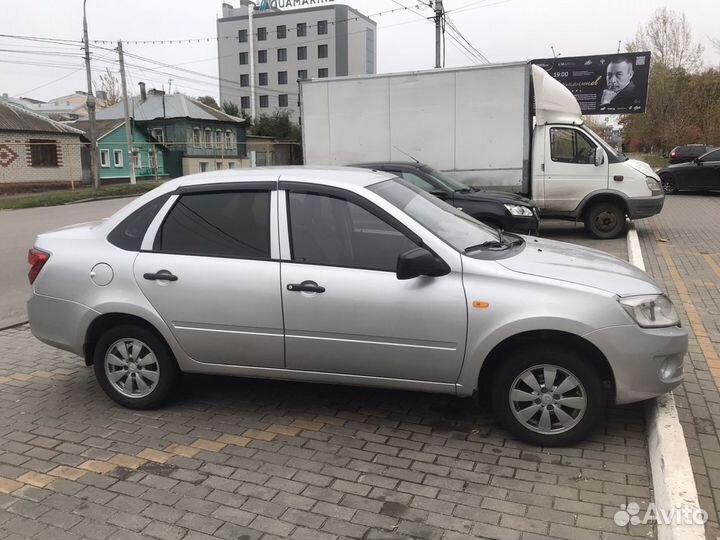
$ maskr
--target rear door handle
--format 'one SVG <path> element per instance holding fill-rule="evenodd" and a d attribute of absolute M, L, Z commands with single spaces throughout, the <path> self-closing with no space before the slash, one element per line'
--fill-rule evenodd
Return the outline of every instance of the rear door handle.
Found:
<path fill-rule="evenodd" d="M 307 280 L 299 284 L 294 284 L 292 283 L 287 285 L 287 290 L 295 292 L 308 292 L 323 293 L 326 289 L 323 287 L 318 285 L 316 282 Z"/>
<path fill-rule="evenodd" d="M 147 273 L 143 274 L 144 279 L 149 280 L 177 281 L 178 277 L 174 275 L 168 270 L 160 270 L 155 273 Z"/>

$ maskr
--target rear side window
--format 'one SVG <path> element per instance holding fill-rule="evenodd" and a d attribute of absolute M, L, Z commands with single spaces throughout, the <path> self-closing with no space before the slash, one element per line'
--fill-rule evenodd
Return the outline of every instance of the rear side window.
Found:
<path fill-rule="evenodd" d="M 145 204 L 127 217 L 108 235 L 107 240 L 112 244 L 121 249 L 131 251 L 140 251 L 142 242 L 146 232 L 150 224 L 170 196 L 169 192 Z"/>
<path fill-rule="evenodd" d="M 159 232 L 154 251 L 179 254 L 239 258 L 270 259 L 270 191 L 262 190 L 186 194 L 181 197 L 169 212 Z"/>
<path fill-rule="evenodd" d="M 704 162 L 716 162 L 720 161 L 720 149 L 710 152 L 703 157 L 702 160 Z"/>

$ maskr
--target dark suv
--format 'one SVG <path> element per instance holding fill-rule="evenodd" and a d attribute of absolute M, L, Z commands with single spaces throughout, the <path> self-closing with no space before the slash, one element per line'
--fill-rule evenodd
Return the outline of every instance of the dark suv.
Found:
<path fill-rule="evenodd" d="M 511 232 L 537 235 L 539 219 L 536 203 L 529 199 L 512 193 L 497 191 L 487 191 L 469 187 L 441 172 L 425 164 L 413 162 L 369 162 L 350 165 L 352 166 L 389 172 L 434 195 L 484 223 Z"/>
<path fill-rule="evenodd" d="M 685 145 L 677 146 L 670 152 L 669 159 L 669 163 L 674 164 L 690 162 L 714 148 L 713 146 L 702 144 L 689 144 Z"/>

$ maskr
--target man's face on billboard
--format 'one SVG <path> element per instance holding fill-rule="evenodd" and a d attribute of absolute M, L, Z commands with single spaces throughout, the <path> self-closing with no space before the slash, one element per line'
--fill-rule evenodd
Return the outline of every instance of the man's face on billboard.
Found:
<path fill-rule="evenodd" d="M 633 77 L 632 65 L 628 62 L 620 61 L 622 62 L 613 62 L 608 65 L 607 70 L 607 88 L 613 92 L 617 93 L 626 87 Z"/>

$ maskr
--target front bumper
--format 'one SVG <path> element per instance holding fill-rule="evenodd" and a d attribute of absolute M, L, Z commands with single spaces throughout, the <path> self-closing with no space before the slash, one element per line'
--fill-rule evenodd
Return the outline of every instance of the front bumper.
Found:
<path fill-rule="evenodd" d="M 639 219 L 653 216 L 660 213 L 663 207 L 665 198 L 664 192 L 658 195 L 647 197 L 631 198 L 627 199 L 628 209 L 628 217 L 631 219 Z"/>
<path fill-rule="evenodd" d="M 539 220 L 536 213 L 534 216 L 511 216 L 513 215 L 506 216 L 503 222 L 503 227 L 505 231 L 514 233 L 523 234 L 537 235 L 539 226 Z"/>
<path fill-rule="evenodd" d="M 678 327 L 647 329 L 634 325 L 624 325 L 593 331 L 583 337 L 595 345 L 606 357 L 613 372 L 615 387 L 615 401 L 619 404 L 629 403 L 656 397 L 672 390 L 683 380 L 683 361 L 688 349 L 688 332 L 684 328 Z"/>

